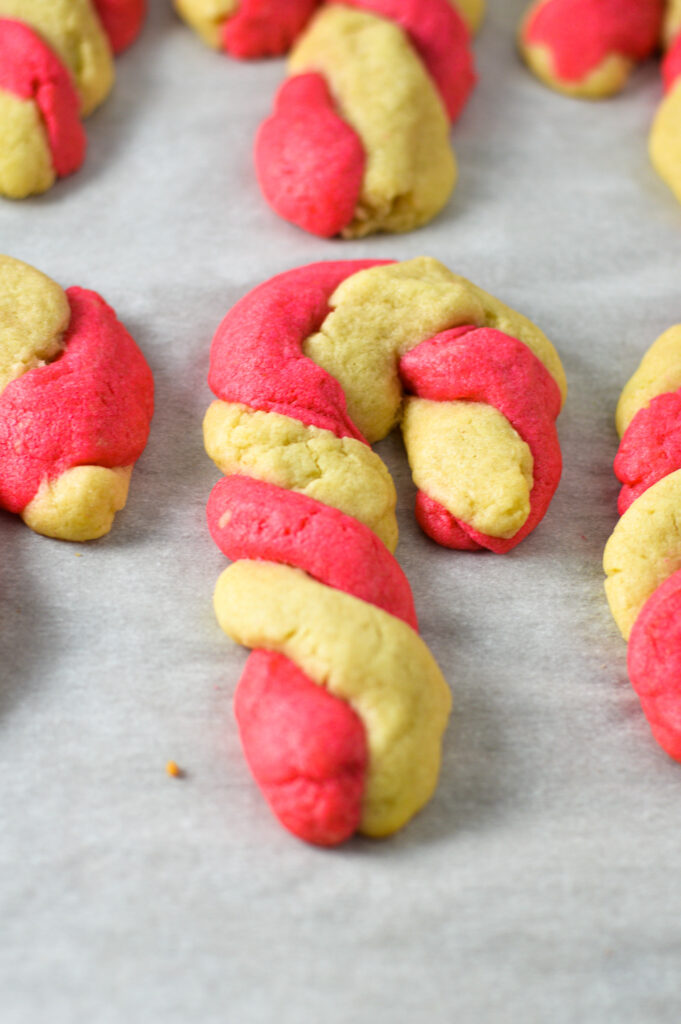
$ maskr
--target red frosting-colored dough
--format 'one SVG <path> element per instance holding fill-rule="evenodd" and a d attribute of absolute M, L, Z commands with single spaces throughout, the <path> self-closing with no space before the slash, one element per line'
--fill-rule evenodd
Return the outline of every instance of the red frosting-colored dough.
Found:
<path fill-rule="evenodd" d="M 9 19 L 0 19 L 0 88 L 21 98 L 33 100 L 39 109 L 47 134 L 54 170 L 59 177 L 78 170 L 85 156 L 86 140 L 79 114 L 80 104 L 78 96 L 69 74 L 62 62 L 34 31 L 22 22 Z"/>
<path fill-rule="evenodd" d="M 407 390 L 420 397 L 437 401 L 464 400 L 487 403 L 501 412 L 531 449 L 534 461 L 530 513 L 524 525 L 509 539 L 495 538 L 481 533 L 468 524 L 457 520 L 432 498 L 422 492 L 417 496 L 416 516 L 424 531 L 444 546 L 460 549 L 486 548 L 497 553 L 507 552 L 529 534 L 543 517 L 560 480 L 562 461 L 555 423 L 561 407 L 561 395 L 557 384 L 546 368 L 525 344 L 495 329 L 464 326 L 443 333 L 422 343 L 404 355 L 400 362 L 400 375 Z"/>
<path fill-rule="evenodd" d="M 272 809 L 284 826 L 305 841 L 323 846 L 335 845 L 350 837 L 359 828 L 368 759 L 367 743 L 363 723 L 348 704 L 336 698 L 311 680 L 291 661 L 278 653 L 256 650 L 250 654 L 235 694 L 234 707 L 245 756 L 253 775 Z"/>
<path fill-rule="evenodd" d="M 300 568 L 313 578 L 377 606 L 408 623 L 416 630 L 418 626 L 410 586 L 398 563 L 376 535 L 366 525 L 334 508 L 302 494 L 245 476 L 230 476 L 219 481 L 212 491 L 207 508 L 208 526 L 217 546 L 231 559 L 262 559 Z"/>
<path fill-rule="evenodd" d="M 71 468 L 85 464 L 112 468 L 132 465 L 141 454 L 147 440 L 153 408 L 153 380 L 150 369 L 132 337 L 117 320 L 114 312 L 97 293 L 72 287 L 66 292 L 71 309 L 71 319 L 64 340 L 64 352 L 53 362 L 33 369 L 8 384 L 0 396 L 0 507 L 20 513 L 35 496 L 43 480 L 52 479 Z"/>
<path fill-rule="evenodd" d="M 677 80 L 681 75 L 681 31 L 675 38 L 672 44 L 666 54 L 662 62 L 662 75 L 665 92 L 667 92 L 673 87 Z"/>
<path fill-rule="evenodd" d="M 133 42 L 139 34 L 146 12 L 146 0 L 93 0 L 98 15 L 109 38 L 113 52 L 118 54 Z"/>
<path fill-rule="evenodd" d="M 628 668 L 631 681 L 637 693 L 656 740 L 671 757 L 681 761 L 681 571 L 678 571 L 663 582 L 648 599 L 636 620 L 630 637 L 628 651 Z"/>
<path fill-rule="evenodd" d="M 601 65 L 606 58 L 614 54 L 636 61 L 644 59 L 652 53 L 658 43 L 664 9 L 663 0 L 567 0 L 549 0 L 531 14 L 525 25 L 523 35 L 526 44 L 547 46 L 551 51 L 556 73 L 559 78 L 572 82 L 580 81 Z"/>
<path fill-rule="evenodd" d="M 221 39 L 224 50 L 233 56 L 241 58 L 253 58 L 279 55 L 287 52 L 322 0 L 245 0 L 240 0 L 237 11 L 222 24 Z"/>
<path fill-rule="evenodd" d="M 342 0 L 344 5 L 363 9 L 395 22 L 405 31 L 433 79 L 447 110 L 450 120 L 454 121 L 460 114 L 476 82 L 473 58 L 470 46 L 470 34 L 462 17 L 449 0 Z"/>
<path fill-rule="evenodd" d="M 614 463 L 615 474 L 623 484 L 618 501 L 618 509 L 620 516 L 648 488 L 667 475 L 681 468 L 681 390 L 658 395 L 636 414 L 622 438 Z"/>
<path fill-rule="evenodd" d="M 260 127 L 255 141 L 255 163 L 257 178 L 267 202 L 285 219 L 314 234 L 332 238 L 352 221 L 360 195 L 365 165 L 365 154 L 361 141 L 354 131 L 336 112 L 332 98 L 324 78 L 317 73 L 293 76 L 283 84 L 276 97 L 274 112 Z"/>
<path fill-rule="evenodd" d="M 235 711 L 246 759 L 270 806 L 285 826 L 305 841 L 330 846 L 350 837 L 359 825 L 367 762 L 367 747 L 363 724 L 351 708 L 308 678 L 293 662 L 281 655 L 256 650 L 250 655 L 235 694 Z M 409 583 L 395 559 L 371 530 L 357 520 L 304 495 L 244 476 L 229 476 L 218 482 L 211 494 L 206 512 L 210 531 L 219 548 L 231 559 L 262 559 L 296 567 L 325 584 L 380 607 L 417 629 L 417 622 Z"/>

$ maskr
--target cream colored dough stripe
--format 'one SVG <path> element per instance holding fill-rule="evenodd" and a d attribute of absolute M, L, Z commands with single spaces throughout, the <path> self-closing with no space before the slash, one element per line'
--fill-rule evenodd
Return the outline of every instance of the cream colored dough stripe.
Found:
<path fill-rule="evenodd" d="M 668 475 L 646 490 L 627 510 L 617 524 L 605 548 L 603 563 L 607 578 L 605 585 L 611 611 L 624 638 L 628 640 L 633 625 L 644 604 L 661 583 L 681 567 L 681 470 Z"/>
<path fill-rule="evenodd" d="M 681 325 L 675 325 L 663 333 L 647 351 L 638 368 L 623 389 L 616 411 L 616 427 L 621 438 L 638 411 L 646 406 L 658 395 L 675 391 L 681 387 Z"/>
<path fill-rule="evenodd" d="M 70 309 L 66 295 L 58 284 L 36 269 L 14 258 L 0 254 L 0 393 L 13 380 L 33 368 L 53 359 L 60 351 L 62 338 L 70 319 Z"/>
<path fill-rule="evenodd" d="M 0 89 L 0 123 L 2 127 L 2 145 L 0 149 L 0 194 L 13 199 L 21 199 L 30 194 L 43 193 L 53 185 L 55 176 L 49 144 L 41 116 L 34 102 L 4 90 Z"/>
<path fill-rule="evenodd" d="M 174 0 L 174 5 L 177 11 L 208 45 L 215 49 L 220 49 L 220 31 L 222 24 L 236 12 L 239 5 L 237 0 Z"/>

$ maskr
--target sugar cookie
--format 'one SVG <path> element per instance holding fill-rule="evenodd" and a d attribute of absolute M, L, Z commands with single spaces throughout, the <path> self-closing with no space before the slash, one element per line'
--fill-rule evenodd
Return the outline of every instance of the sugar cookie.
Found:
<path fill-rule="evenodd" d="M 436 782 L 450 696 L 438 668 L 418 636 L 409 586 L 391 553 L 397 544 L 394 486 L 383 464 L 369 446 L 402 421 L 405 446 L 419 492 L 416 512 L 423 529 L 441 544 L 464 549 L 510 550 L 541 520 L 560 477 L 560 455 L 554 423 L 565 393 L 565 377 L 554 347 L 532 323 L 433 260 L 423 258 L 401 263 L 367 261 L 317 264 L 282 274 L 249 293 L 226 315 L 213 340 L 209 381 L 216 398 L 203 421 L 206 449 L 226 476 L 213 490 L 208 506 L 209 528 L 220 549 L 236 562 L 221 575 L 215 594 L 216 615 L 225 632 L 254 649 L 236 694 L 235 707 L 247 759 L 272 808 L 286 826 L 306 840 L 324 845 L 339 842 L 357 829 L 378 837 L 401 827 L 429 799 Z"/>
<path fill-rule="evenodd" d="M 79 541 L 98 538 L 110 530 L 115 513 L 125 505 L 132 466 L 145 448 L 153 407 L 153 377 L 140 351 L 108 305 L 94 292 L 72 287 L 64 293 L 56 283 L 26 264 L 7 256 L 0 256 L 0 507 L 19 514 L 32 529 L 52 537 Z"/>
<path fill-rule="evenodd" d="M 469 44 L 470 26 L 480 23 L 482 3 L 447 0 L 341 0 L 337 3 L 295 3 L 277 6 L 262 0 L 176 0 L 177 9 L 209 43 L 237 56 L 256 56 L 292 50 L 289 60 L 290 75 L 275 98 L 274 111 L 258 131 L 255 149 L 256 174 L 266 200 L 285 219 L 321 237 L 358 237 L 377 231 L 406 231 L 428 222 L 443 208 L 456 181 L 456 163 L 449 142 L 449 125 L 462 111 L 476 79 Z"/>

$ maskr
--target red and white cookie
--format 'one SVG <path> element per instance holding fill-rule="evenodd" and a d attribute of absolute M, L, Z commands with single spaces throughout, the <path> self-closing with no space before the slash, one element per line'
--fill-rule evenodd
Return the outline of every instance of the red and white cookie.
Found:
<path fill-rule="evenodd" d="M 423 258 L 401 263 L 366 261 L 316 264 L 280 275 L 246 295 L 225 317 L 213 340 L 209 381 L 216 398 L 203 421 L 206 449 L 227 478 L 216 485 L 208 505 L 209 528 L 220 549 L 236 562 L 218 580 L 214 604 L 220 625 L 234 639 L 254 649 L 236 695 L 236 712 L 246 757 L 273 810 L 287 827 L 309 842 L 336 844 L 357 829 L 371 835 L 386 835 L 403 825 L 429 798 L 435 786 L 450 697 L 437 666 L 419 638 L 410 589 L 392 554 L 397 542 L 394 485 L 383 463 L 370 447 L 400 422 L 418 494 L 416 513 L 422 528 L 438 542 L 452 548 L 509 551 L 541 520 L 559 480 L 561 459 L 554 424 L 565 394 L 565 377 L 554 347 L 532 323 L 433 260 Z"/>
<path fill-rule="evenodd" d="M 79 541 L 97 538 L 109 532 L 116 512 L 125 506 L 133 465 L 145 447 L 153 410 L 153 379 L 148 366 L 137 345 L 102 298 L 94 292 L 75 287 L 63 291 L 55 282 L 25 263 L 0 254 L 0 507 L 19 514 L 31 528 L 47 536 Z"/>

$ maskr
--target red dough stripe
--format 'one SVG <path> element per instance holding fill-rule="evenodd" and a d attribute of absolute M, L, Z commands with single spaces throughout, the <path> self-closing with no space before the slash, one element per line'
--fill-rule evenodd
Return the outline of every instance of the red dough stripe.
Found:
<path fill-rule="evenodd" d="M 342 0 L 344 5 L 369 11 L 396 23 L 406 32 L 433 79 L 445 106 L 451 122 L 456 120 L 466 103 L 476 81 L 469 31 L 462 17 L 449 0 Z"/>
<path fill-rule="evenodd" d="M 285 53 L 305 27 L 321 0 L 246 0 L 240 0 L 237 11 L 222 24 L 221 37 L 224 50 L 233 56 L 240 58 L 254 58 L 279 55 Z"/>
<path fill-rule="evenodd" d="M 628 668 L 631 681 L 641 701 L 642 707 L 657 741 L 672 758 L 681 761 L 681 571 L 677 571 L 662 583 L 648 599 L 636 620 L 629 639 Z"/>
<path fill-rule="evenodd" d="M 406 622 L 416 630 L 418 626 L 410 586 L 398 563 L 374 533 L 356 519 L 304 495 L 244 476 L 229 476 L 218 482 L 211 493 L 207 508 L 208 525 L 212 536 L 218 547 L 231 559 L 262 559 L 300 568 L 317 580 L 381 608 Z"/>
<path fill-rule="evenodd" d="M 439 401 L 463 400 L 486 403 L 495 407 L 504 415 L 532 451 L 534 463 L 530 513 L 525 524 L 509 539 L 491 537 L 456 519 L 428 495 L 419 494 L 417 501 L 417 518 L 426 532 L 443 546 L 467 549 L 486 548 L 497 553 L 505 553 L 526 537 L 543 517 L 560 480 L 562 460 L 555 424 L 561 405 L 561 395 L 556 382 L 533 352 L 522 342 L 494 329 L 463 326 L 443 333 L 422 343 L 404 355 L 400 362 L 400 374 L 406 388 L 413 394 L 423 398 Z"/>
<path fill-rule="evenodd" d="M 637 0 L 630 2 L 619 0 L 549 0 L 531 14 L 524 28 L 524 42 L 533 45 L 543 45 L 550 49 L 558 76 L 567 81 L 580 81 L 599 66 L 608 57 L 614 54 L 636 61 L 643 60 L 653 52 L 659 39 L 664 9 L 663 0 Z"/>
<path fill-rule="evenodd" d="M 363 269 L 392 262 L 367 260 L 314 264 L 281 274 L 251 291 L 234 306 L 219 326 L 212 343 L 209 376 L 209 386 L 216 396 L 225 401 L 244 404 L 256 410 L 271 411 L 295 418 L 307 425 L 329 430 L 338 436 L 365 440 L 348 416 L 345 395 L 337 381 L 302 353 L 303 340 L 320 328 L 329 311 L 329 298 L 344 279 Z"/>
<path fill-rule="evenodd" d="M 681 32 L 675 38 L 672 44 L 666 54 L 662 62 L 662 75 L 665 92 L 669 92 L 681 75 Z"/>
<path fill-rule="evenodd" d="M 618 511 L 621 516 L 632 503 L 652 485 L 667 475 L 681 468 L 681 388 L 677 391 L 658 395 L 635 415 L 624 434 L 614 462 L 615 475 L 623 484 L 618 501 Z"/>
<path fill-rule="evenodd" d="M 34 497 L 44 479 L 52 479 L 71 468 L 86 464 L 112 468 L 131 465 L 143 452 L 153 411 L 153 377 L 134 340 L 117 320 L 114 312 L 96 292 L 71 287 L 66 293 L 72 312 L 61 356 L 52 363 L 32 369 L 8 385 L 0 395 L 0 507 L 20 513 Z"/>
<path fill-rule="evenodd" d="M 114 54 L 118 54 L 126 48 L 135 40 L 139 33 L 146 13 L 146 0 L 93 0 L 95 8 L 109 39 Z"/>
<path fill-rule="evenodd" d="M 338 115 L 325 79 L 318 73 L 293 76 L 284 83 L 276 95 L 273 115 L 265 120 L 257 133 L 254 152 L 256 172 L 264 197 L 273 209 L 285 219 L 312 233 L 329 238 L 341 232 L 352 220 L 360 195 L 366 160 L 362 143 L 355 131 Z"/>
<path fill-rule="evenodd" d="M 78 170 L 85 156 L 86 138 L 79 116 L 80 102 L 68 72 L 60 60 L 33 30 L 19 21 L 0 18 L 0 88 L 12 93 L 23 99 L 32 99 L 37 105 L 46 129 L 54 170 L 59 177 Z"/>
<path fill-rule="evenodd" d="M 293 662 L 278 653 L 256 650 L 251 653 L 235 693 L 234 706 L 244 752 L 251 771 L 273 811 L 285 827 L 304 840 L 322 846 L 336 845 L 350 837 L 360 825 L 368 755 L 365 732 L 361 720 L 347 703 L 334 697 L 308 678 Z"/>

